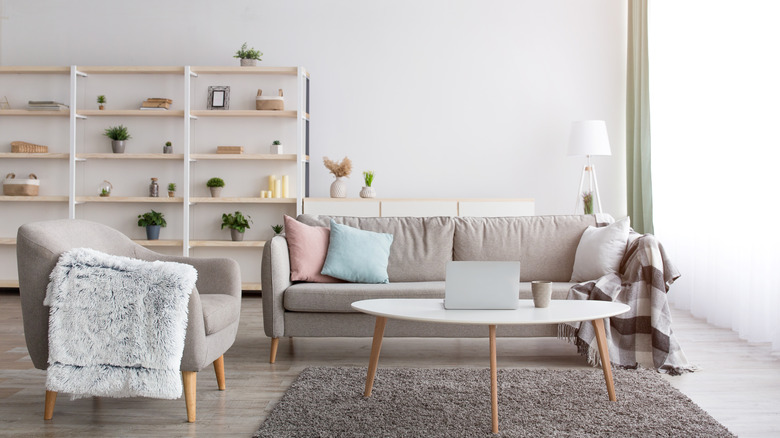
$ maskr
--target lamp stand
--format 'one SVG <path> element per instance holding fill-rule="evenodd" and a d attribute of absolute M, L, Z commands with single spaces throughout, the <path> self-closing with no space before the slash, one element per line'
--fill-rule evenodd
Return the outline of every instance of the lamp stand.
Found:
<path fill-rule="evenodd" d="M 582 171 L 577 196 L 575 207 L 575 214 L 579 214 L 579 212 L 584 210 L 580 210 L 580 202 L 582 201 L 584 209 L 584 201 L 582 197 L 583 191 L 583 184 L 587 172 L 588 178 L 588 190 L 592 193 L 595 198 L 598 213 L 602 213 L 602 210 L 598 188 L 595 166 L 591 164 L 590 155 L 587 155 L 587 162 Z"/>

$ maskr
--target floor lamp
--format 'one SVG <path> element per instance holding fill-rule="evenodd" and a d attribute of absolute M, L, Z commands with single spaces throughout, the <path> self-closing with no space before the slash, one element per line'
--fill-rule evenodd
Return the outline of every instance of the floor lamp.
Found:
<path fill-rule="evenodd" d="M 578 214 L 581 201 L 584 205 L 584 198 L 583 186 L 587 173 L 588 183 L 588 190 L 595 199 L 598 213 L 602 212 L 600 195 L 599 194 L 595 166 L 591 164 L 590 157 L 594 155 L 604 155 L 609 156 L 611 153 L 605 121 L 601 120 L 590 120 L 573 122 L 570 134 L 568 156 L 586 156 L 586 163 L 582 170 L 575 207 L 575 214 Z"/>

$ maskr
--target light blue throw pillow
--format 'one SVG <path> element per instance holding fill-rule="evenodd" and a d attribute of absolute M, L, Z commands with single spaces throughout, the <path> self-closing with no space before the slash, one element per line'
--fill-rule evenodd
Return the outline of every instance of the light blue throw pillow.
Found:
<path fill-rule="evenodd" d="M 356 283 L 389 283 L 387 268 L 391 245 L 393 241 L 393 235 L 362 230 L 339 224 L 330 220 L 330 239 L 325 262 L 321 274 Z"/>

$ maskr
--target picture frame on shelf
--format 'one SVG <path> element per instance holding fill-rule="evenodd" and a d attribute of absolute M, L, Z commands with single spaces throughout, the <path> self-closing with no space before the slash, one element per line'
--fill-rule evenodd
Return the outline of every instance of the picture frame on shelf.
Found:
<path fill-rule="evenodd" d="M 208 95 L 207 110 L 229 110 L 230 92 L 230 86 L 208 86 Z"/>

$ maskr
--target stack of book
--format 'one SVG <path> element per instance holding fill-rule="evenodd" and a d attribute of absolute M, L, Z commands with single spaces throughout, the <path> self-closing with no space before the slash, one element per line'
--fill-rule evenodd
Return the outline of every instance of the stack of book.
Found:
<path fill-rule="evenodd" d="M 62 110 L 66 110 L 70 107 L 60 102 L 52 101 L 34 101 L 30 100 L 32 101 L 28 101 L 28 110 L 55 111 Z"/>
<path fill-rule="evenodd" d="M 168 110 L 172 103 L 172 99 L 160 98 L 149 98 L 143 101 L 140 110 Z"/>
<path fill-rule="evenodd" d="M 218 146 L 217 149 L 217 154 L 243 154 L 244 150 L 243 146 Z"/>

